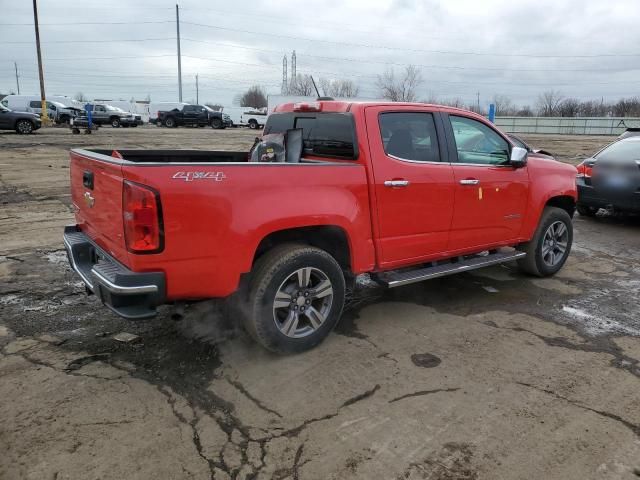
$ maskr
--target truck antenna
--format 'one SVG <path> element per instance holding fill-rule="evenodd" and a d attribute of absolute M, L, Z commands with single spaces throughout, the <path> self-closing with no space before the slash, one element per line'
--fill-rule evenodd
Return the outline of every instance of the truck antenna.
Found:
<path fill-rule="evenodd" d="M 312 75 L 310 75 L 310 77 L 312 81 L 313 85 L 318 97 L 320 97 L 320 94 L 317 87 Z"/>

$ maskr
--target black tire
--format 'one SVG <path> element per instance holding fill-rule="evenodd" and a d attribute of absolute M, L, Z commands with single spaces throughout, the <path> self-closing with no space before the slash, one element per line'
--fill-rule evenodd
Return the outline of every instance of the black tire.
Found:
<path fill-rule="evenodd" d="M 59 122 L 61 124 L 68 125 L 70 122 L 70 116 L 66 115 L 62 115 L 59 119 L 58 123 Z"/>
<path fill-rule="evenodd" d="M 543 212 L 538 226 L 531 241 L 520 245 L 518 249 L 526 253 L 527 256 L 517 261 L 519 267 L 523 272 L 540 277 L 544 277 L 553 275 L 559 271 L 566 261 L 571 250 L 573 235 L 573 230 L 571 217 L 565 210 L 554 207 L 546 207 Z M 559 221 L 566 229 L 566 240 L 554 243 L 548 243 L 547 232 L 553 237 L 555 232 L 549 230 L 558 225 Z M 543 258 L 543 247 L 553 257 L 550 263 L 546 260 L 549 254 L 545 254 L 545 258 Z M 565 243 L 564 252 L 560 253 L 560 246 Z"/>
<path fill-rule="evenodd" d="M 34 127 L 33 123 L 29 120 L 21 119 L 16 122 L 15 129 L 18 134 L 30 134 L 34 131 Z"/>
<path fill-rule="evenodd" d="M 114 117 L 115 118 L 110 119 L 110 123 L 113 128 L 118 128 L 122 125 L 121 124 L 119 119 Z"/>
<path fill-rule="evenodd" d="M 75 134 L 80 134 L 80 130 L 76 128 L 74 128 L 73 130 L 72 128 L 72 133 Z"/>
<path fill-rule="evenodd" d="M 245 327 L 252 337 L 270 351 L 281 353 L 299 353 L 310 349 L 322 342 L 336 325 L 342 313 L 345 296 L 345 280 L 341 267 L 333 257 L 324 250 L 304 245 L 286 244 L 277 247 L 265 254 L 255 265 L 249 282 L 248 296 L 242 308 Z M 315 299 L 313 293 L 306 302 L 321 302 L 321 307 L 311 304 L 314 313 L 319 308 L 327 309 L 319 326 L 312 327 L 309 306 L 306 314 L 298 309 L 304 310 L 305 305 L 297 306 L 297 294 L 292 294 L 291 305 L 278 311 L 286 317 L 293 313 L 291 309 L 296 308 L 295 334 L 299 325 L 304 335 L 295 338 L 284 333 L 278 325 L 274 305 L 277 292 L 282 291 L 283 284 L 295 276 L 300 269 L 308 269 L 314 271 L 309 276 L 312 282 L 307 285 L 313 285 L 313 275 L 321 274 L 330 282 L 331 294 Z M 301 292 L 299 296 L 304 304 L 306 295 Z M 305 293 L 313 292 L 312 286 Z"/>
<path fill-rule="evenodd" d="M 219 129 L 223 128 L 223 123 L 221 119 L 219 118 L 213 118 L 211 122 L 211 127 L 215 129 Z"/>
<path fill-rule="evenodd" d="M 258 128 L 258 123 L 254 120 L 250 120 L 249 123 L 249 128 L 254 130 Z"/>
<path fill-rule="evenodd" d="M 176 128 L 177 126 L 175 119 L 173 117 L 169 117 L 164 120 L 164 125 L 169 128 Z"/>
<path fill-rule="evenodd" d="M 582 216 L 591 217 L 595 217 L 599 209 L 597 208 L 579 204 L 576 207 L 577 212 Z"/>

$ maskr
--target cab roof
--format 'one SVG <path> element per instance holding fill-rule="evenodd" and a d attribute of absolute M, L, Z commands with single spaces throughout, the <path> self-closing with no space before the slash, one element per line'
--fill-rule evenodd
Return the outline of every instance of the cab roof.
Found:
<path fill-rule="evenodd" d="M 486 120 L 483 116 L 464 109 L 442 105 L 413 102 L 372 101 L 350 101 L 318 100 L 320 101 L 298 102 L 290 102 L 281 104 L 275 107 L 272 113 L 281 113 L 299 111 L 303 112 L 304 110 L 299 110 L 295 109 L 296 105 L 306 104 L 310 106 L 317 105 L 321 106 L 318 110 L 305 110 L 307 111 L 312 111 L 341 113 L 352 112 L 358 109 L 363 109 L 369 107 L 387 107 L 391 108 L 402 107 L 415 107 L 426 108 L 441 112 L 458 114 L 462 113 L 467 116 L 474 117 Z"/>

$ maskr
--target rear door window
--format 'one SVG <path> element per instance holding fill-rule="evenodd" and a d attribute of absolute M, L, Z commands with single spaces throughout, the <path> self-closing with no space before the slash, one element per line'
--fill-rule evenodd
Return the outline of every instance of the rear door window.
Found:
<path fill-rule="evenodd" d="M 385 153 L 390 156 L 401 159 L 422 162 L 437 162 L 441 161 L 433 114 L 424 112 L 391 112 L 380 114 L 379 122 Z"/>
<path fill-rule="evenodd" d="M 352 115 L 348 113 L 297 113 L 277 113 L 269 116 L 263 133 L 285 133 L 287 129 L 298 128 L 303 129 L 304 153 L 321 156 L 353 159 L 357 158 L 357 146 L 355 138 L 355 129 Z"/>

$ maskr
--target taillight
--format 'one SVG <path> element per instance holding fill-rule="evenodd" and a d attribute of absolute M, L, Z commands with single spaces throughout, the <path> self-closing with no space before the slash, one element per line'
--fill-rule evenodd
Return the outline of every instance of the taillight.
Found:
<path fill-rule="evenodd" d="M 592 175 L 592 168 L 593 164 L 587 164 L 586 162 L 582 162 L 577 166 L 578 176 L 589 177 L 593 176 Z"/>
<path fill-rule="evenodd" d="M 158 253 L 164 248 L 164 235 L 162 223 L 160 198 L 156 192 L 150 188 L 133 182 L 125 181 L 123 185 L 123 217 L 125 240 L 128 250 L 133 253 Z"/>
<path fill-rule="evenodd" d="M 304 102 L 294 103 L 293 111 L 298 112 L 320 112 L 322 105 L 320 102 L 309 102 L 311 103 Z"/>

